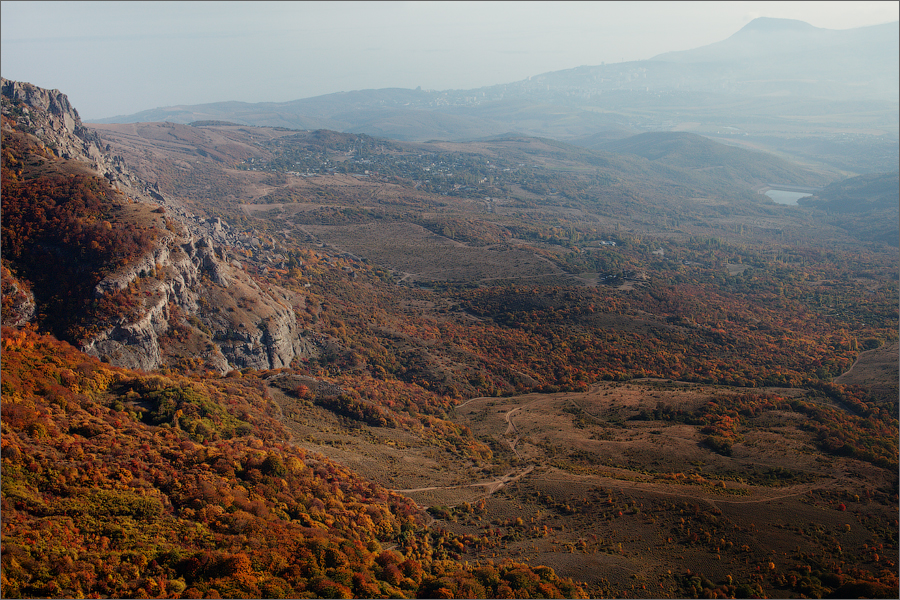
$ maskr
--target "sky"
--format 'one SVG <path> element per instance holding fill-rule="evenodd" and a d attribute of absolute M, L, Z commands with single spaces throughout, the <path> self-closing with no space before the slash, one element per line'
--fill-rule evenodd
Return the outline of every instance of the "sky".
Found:
<path fill-rule="evenodd" d="M 725 39 L 758 16 L 797 19 L 825 29 L 843 29 L 900 21 L 900 2 L 266 2 L 44 2 L 3 0 L 0 4 L 0 75 L 66 93 L 85 121 L 133 113 L 159 107 L 224 101 L 281 102 L 344 91 L 378 88 L 468 89 L 523 80 L 530 76 L 580 66 L 648 59 L 663 52 L 692 49 Z"/>

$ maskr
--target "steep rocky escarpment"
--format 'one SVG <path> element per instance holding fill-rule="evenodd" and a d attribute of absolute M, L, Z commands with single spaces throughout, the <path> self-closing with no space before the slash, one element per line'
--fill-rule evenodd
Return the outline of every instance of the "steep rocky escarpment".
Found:
<path fill-rule="evenodd" d="M 214 246 L 207 237 L 184 237 L 172 235 L 139 260 L 99 282 L 94 291 L 96 299 L 128 289 L 138 289 L 143 297 L 143 306 L 137 319 L 122 319 L 85 342 L 82 349 L 113 363 L 147 369 L 182 359 L 193 360 L 195 365 L 224 372 L 233 368 L 269 369 L 289 366 L 293 360 L 317 355 L 316 346 L 303 337 L 291 306 L 291 294 L 284 290 L 265 291 L 242 269 L 228 261 L 223 248 Z"/>
<path fill-rule="evenodd" d="M 154 187 L 129 172 L 122 158 L 109 156 L 96 133 L 85 127 L 64 94 L 29 84 L 2 79 L 4 154 L 4 212 L 17 227 L 9 232 L 16 242 L 3 245 L 4 324 L 18 326 L 34 321 L 40 327 L 50 326 L 87 352 L 117 365 L 150 370 L 168 364 L 189 362 L 194 367 L 224 372 L 234 368 L 268 369 L 289 366 L 293 360 L 317 355 L 315 346 L 303 337 L 292 308 L 298 302 L 285 290 L 263 290 L 229 254 L 229 250 L 180 212 L 165 208 L 166 200 Z M 60 298 L 59 286 L 77 280 L 81 285 L 68 286 L 68 298 Z M 38 282 L 33 294 L 29 282 Z M 78 325 L 66 327 L 66 319 Z"/>

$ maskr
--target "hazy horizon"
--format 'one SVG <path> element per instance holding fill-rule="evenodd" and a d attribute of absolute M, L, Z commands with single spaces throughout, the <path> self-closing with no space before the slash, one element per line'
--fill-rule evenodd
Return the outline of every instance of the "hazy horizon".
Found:
<path fill-rule="evenodd" d="M 150 2 L 116 3 L 80 2 L 44 3 L 6 1 L 2 3 L 2 76 L 64 91 L 86 121 L 128 114 L 159 107 L 230 101 L 281 102 L 345 91 L 379 88 L 467 89 L 522 80 L 542 73 L 588 65 L 648 59 L 661 53 L 695 48 L 726 39 L 760 16 L 800 20 L 825 29 L 844 29 L 894 22 L 900 14 L 900 2 L 683 2 L 515 3 L 347 2 L 262 3 Z"/>

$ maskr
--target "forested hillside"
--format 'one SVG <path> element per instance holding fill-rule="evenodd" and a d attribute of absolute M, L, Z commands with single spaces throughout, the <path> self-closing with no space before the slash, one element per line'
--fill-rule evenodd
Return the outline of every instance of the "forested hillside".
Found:
<path fill-rule="evenodd" d="M 364 480 L 333 461 L 295 445 L 280 420 L 266 385 L 272 373 L 232 371 L 228 376 L 139 373 L 105 364 L 56 338 L 79 341 L 117 319 L 142 318 L 142 288 L 133 286 L 97 302 L 93 289 L 105 276 L 150 252 L 171 225 L 162 208 L 141 212 L 150 220 L 140 221 L 128 207 L 134 202 L 85 165 L 56 157 L 41 140 L 21 129 L 5 109 L 3 128 L 3 202 L 4 322 L 22 326 L 3 329 L 2 379 L 3 407 L 3 559 L 2 592 L 5 597 L 339 597 L 582 596 L 581 588 L 550 570 L 504 561 L 468 565 L 457 561 L 467 541 L 426 523 L 431 520 L 414 502 Z M 406 408 L 402 417 L 377 418 L 385 410 L 349 391 L 336 394 L 301 392 L 339 414 L 381 426 L 421 429 L 416 405 Z M 440 445 L 451 444 L 464 455 L 491 454 L 466 431 L 436 418 L 420 415 Z M 181 334 L 175 322 L 162 341 L 172 345 Z"/>
<path fill-rule="evenodd" d="M 30 282 L 32 290 L 43 307 L 38 319 L 42 326 L 59 337 L 76 340 L 85 338 L 88 331 L 128 310 L 130 302 L 124 295 L 102 305 L 92 301 L 93 288 L 114 268 L 126 265 L 150 250 L 153 241 L 161 235 L 154 222 L 142 226 L 122 216 L 128 200 L 105 179 L 57 158 L 35 138 L 13 128 L 10 120 L 4 115 L 2 174 L 3 188 L 3 214 L 2 227 L 4 263 Z"/>
<path fill-rule="evenodd" d="M 411 501 L 364 480 L 337 464 L 291 444 L 283 427 L 272 414 L 272 404 L 265 389 L 266 373 L 202 379 L 131 372 L 105 365 L 48 336 L 3 328 L 3 593 L 5 597 L 73 597 L 96 594 L 114 597 L 384 597 L 581 596 L 581 589 L 546 570 L 514 563 L 465 565 L 456 560 L 467 542 L 436 527 L 425 527 L 427 516 Z"/>

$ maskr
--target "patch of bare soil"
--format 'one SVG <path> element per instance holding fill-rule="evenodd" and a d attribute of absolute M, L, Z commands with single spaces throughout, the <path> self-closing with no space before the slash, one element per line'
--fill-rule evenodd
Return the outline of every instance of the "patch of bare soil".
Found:
<path fill-rule="evenodd" d="M 847 372 L 836 378 L 835 382 L 846 385 L 860 385 L 885 398 L 892 398 L 895 403 L 898 399 L 898 377 L 900 377 L 900 346 L 896 341 L 884 345 L 879 348 L 862 352 L 855 363 Z"/>
<path fill-rule="evenodd" d="M 410 223 L 367 223 L 359 225 L 334 226 L 306 225 L 302 228 L 328 244 L 409 275 L 409 279 L 416 281 L 464 281 L 485 282 L 506 279 L 535 279 L 547 282 L 548 277 L 567 277 L 557 266 L 530 251 L 506 245 L 499 246 L 473 247 L 433 233 L 418 225 Z"/>

